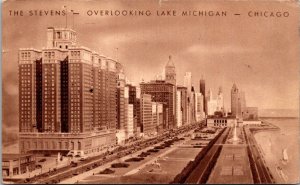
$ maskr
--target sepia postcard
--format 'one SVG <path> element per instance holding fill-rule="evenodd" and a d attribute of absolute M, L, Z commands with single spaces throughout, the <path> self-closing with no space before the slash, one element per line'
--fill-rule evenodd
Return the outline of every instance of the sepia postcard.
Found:
<path fill-rule="evenodd" d="M 300 3 L 296 0 L 107 0 L 3 0 L 2 5 L 2 179 L 3 184 L 295 184 L 300 183 L 299 73 L 300 49 L 299 39 Z"/>

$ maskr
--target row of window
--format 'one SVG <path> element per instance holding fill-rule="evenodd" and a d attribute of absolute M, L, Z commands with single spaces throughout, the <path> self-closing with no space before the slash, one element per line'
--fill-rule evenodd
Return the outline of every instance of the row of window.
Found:
<path fill-rule="evenodd" d="M 29 99 L 32 97 L 28 95 L 32 94 L 31 93 L 30 89 L 24 88 L 24 90 L 23 88 L 21 92 L 22 98 L 23 99 L 27 99 L 25 98 Z"/>
<path fill-rule="evenodd" d="M 80 56 L 80 51 L 71 51 L 71 56 Z"/>
<path fill-rule="evenodd" d="M 222 119 L 220 120 L 216 119 L 218 120 L 214 120 L 214 123 L 227 123 L 227 120 Z"/>
<path fill-rule="evenodd" d="M 31 52 L 21 52 L 21 58 L 24 59 L 32 57 L 31 56 Z"/>
<path fill-rule="evenodd" d="M 27 95 L 31 94 L 31 86 L 27 87 L 21 87 L 21 91 L 22 89 L 21 94 L 22 95 Z"/>
<path fill-rule="evenodd" d="M 21 79 L 21 84 L 30 84 L 31 82 L 32 81 L 28 79 L 28 80 L 23 79 L 22 81 Z M 26 79 L 27 79 L 27 78 L 26 77 Z"/>
<path fill-rule="evenodd" d="M 49 58 L 54 58 L 55 56 L 55 52 L 44 52 L 44 57 Z"/>
<path fill-rule="evenodd" d="M 228 125 L 226 123 L 220 124 L 221 123 L 217 124 L 219 123 L 214 123 L 214 126 L 218 127 L 222 126 L 223 126 L 223 127 Z"/>
<path fill-rule="evenodd" d="M 28 67 L 26 66 L 25 68 L 25 65 L 21 65 L 20 67 L 20 71 L 23 72 L 31 72 L 32 68 L 31 69 L 31 65 L 28 65 Z"/>
<path fill-rule="evenodd" d="M 21 75 L 21 81 L 26 80 L 31 80 L 31 76 L 29 75 L 30 76 L 26 75 Z"/>
<path fill-rule="evenodd" d="M 31 114 L 21 114 L 21 118 L 31 118 Z"/>
<path fill-rule="evenodd" d="M 26 110 L 26 106 L 27 107 L 31 106 L 31 103 L 21 103 L 22 109 L 24 107 Z"/>
<path fill-rule="evenodd" d="M 44 91 L 45 97 L 46 98 L 49 93 L 49 96 L 54 95 L 55 92 L 54 91 L 48 92 L 50 91 Z"/>
<path fill-rule="evenodd" d="M 75 143 L 73 142 L 59 142 L 57 143 L 56 141 L 50 142 L 46 141 L 44 142 L 40 141 L 38 142 L 34 142 L 32 143 L 28 141 L 29 142 L 21 142 L 21 146 L 24 151 L 25 147 L 25 143 L 27 145 L 26 148 L 29 149 L 69 149 L 74 150 L 75 148 Z M 77 142 L 77 149 L 80 150 L 81 150 L 81 142 Z"/>

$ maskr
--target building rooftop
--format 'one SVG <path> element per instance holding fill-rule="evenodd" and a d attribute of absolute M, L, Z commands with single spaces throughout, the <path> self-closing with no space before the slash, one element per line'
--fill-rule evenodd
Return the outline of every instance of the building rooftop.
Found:
<path fill-rule="evenodd" d="M 152 80 L 149 82 L 141 82 L 141 84 L 160 84 L 173 85 L 172 83 L 167 82 L 164 80 Z"/>
<path fill-rule="evenodd" d="M 47 27 L 47 29 L 50 29 L 64 31 L 71 31 L 76 32 L 76 31 L 70 28 L 62 27 Z"/>
<path fill-rule="evenodd" d="M 227 116 L 214 115 L 211 115 L 207 116 L 207 119 L 217 119 L 215 118 L 222 119 L 236 119 L 236 117 L 234 116 L 229 115 Z"/>
<path fill-rule="evenodd" d="M 20 51 L 30 51 L 28 50 L 37 52 L 41 52 L 43 51 L 33 48 L 19 48 Z"/>
<path fill-rule="evenodd" d="M 21 157 L 33 156 L 32 155 L 34 154 L 12 154 L 8 153 L 6 154 L 2 154 L 2 161 L 4 161 L 18 159 Z"/>

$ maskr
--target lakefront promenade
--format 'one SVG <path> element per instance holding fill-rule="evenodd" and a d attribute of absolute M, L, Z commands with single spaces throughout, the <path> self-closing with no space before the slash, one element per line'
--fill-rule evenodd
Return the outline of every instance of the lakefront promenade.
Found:
<path fill-rule="evenodd" d="M 193 166 L 185 168 L 182 172 L 182 177 L 174 180 L 174 183 L 208 183 L 217 184 L 221 183 L 226 184 L 230 183 L 239 184 L 268 183 L 275 183 L 275 179 L 267 165 L 264 158 L 263 152 L 253 136 L 253 132 L 279 129 L 279 128 L 269 123 L 264 123 L 259 126 L 251 126 L 247 125 L 245 126 L 224 128 L 224 132 L 216 140 L 214 144 L 203 153 L 198 155 L 195 160 L 198 158 L 197 164 Z M 187 174 L 185 178 L 184 174 Z"/>

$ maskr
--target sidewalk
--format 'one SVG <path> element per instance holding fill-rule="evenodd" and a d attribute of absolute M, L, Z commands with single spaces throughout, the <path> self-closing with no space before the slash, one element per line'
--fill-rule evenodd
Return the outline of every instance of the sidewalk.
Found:
<path fill-rule="evenodd" d="M 36 165 L 40 164 L 43 167 L 34 170 L 30 172 L 27 172 L 23 174 L 18 175 L 14 175 L 11 179 L 23 179 L 30 178 L 34 176 L 40 175 L 40 174 L 49 172 L 49 171 L 54 169 L 54 168 L 58 169 L 59 168 L 65 167 L 65 166 L 69 165 L 70 161 L 70 159 L 65 157 L 63 160 L 63 161 L 56 162 L 57 157 L 38 157 Z M 47 160 L 44 162 L 37 162 L 41 159 L 42 159 L 44 158 Z"/>

